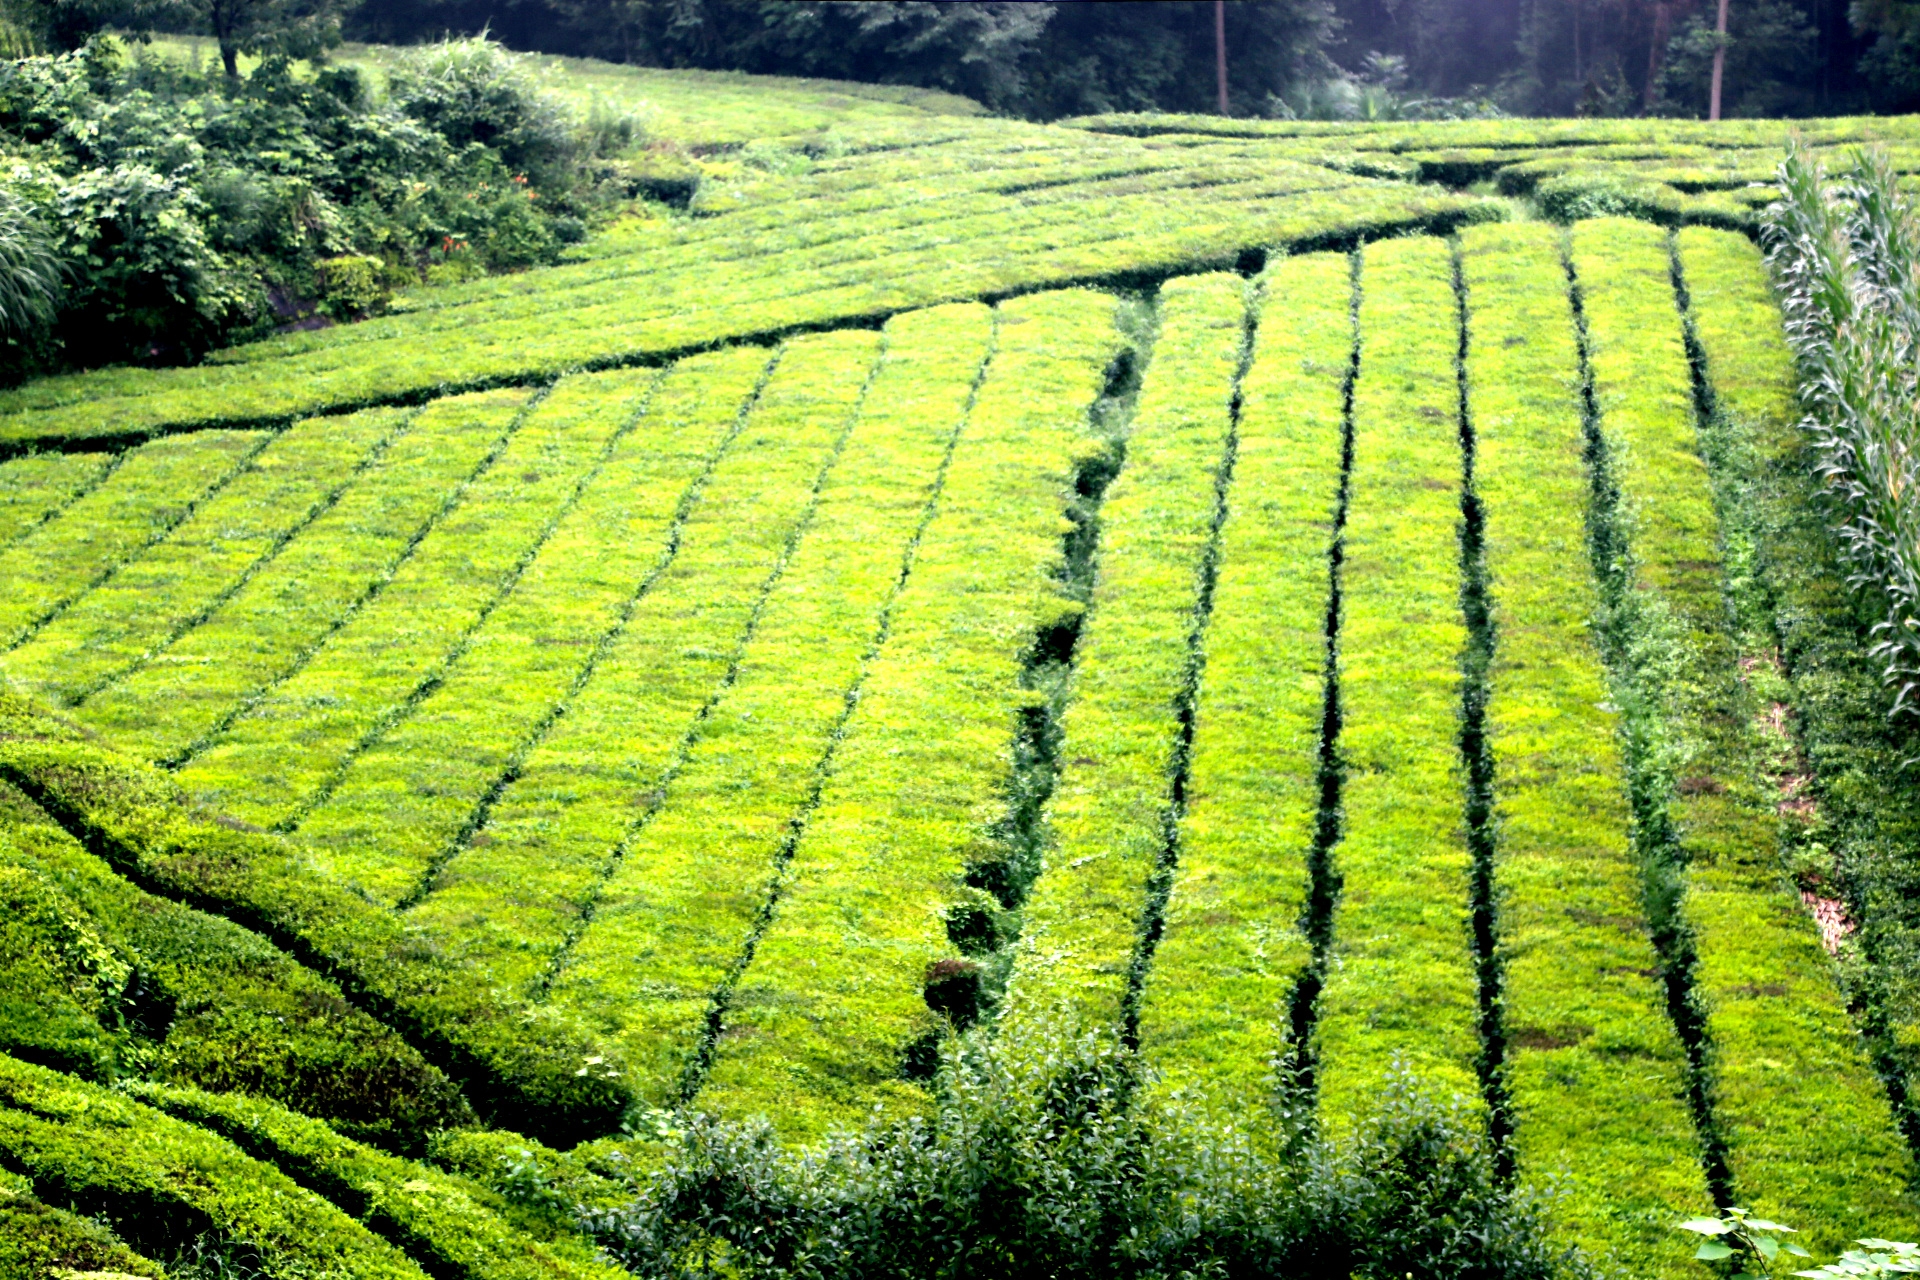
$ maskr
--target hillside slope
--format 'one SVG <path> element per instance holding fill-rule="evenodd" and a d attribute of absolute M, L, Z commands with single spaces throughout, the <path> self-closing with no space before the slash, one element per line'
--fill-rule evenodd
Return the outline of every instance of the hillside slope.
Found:
<path fill-rule="evenodd" d="M 1728 503 L 1753 463 L 1728 434 L 1771 429 L 1720 406 L 1792 395 L 1752 225 L 1781 125 L 1524 121 L 1358 126 L 1123 116 L 1035 127 L 910 98 L 845 112 L 831 87 L 769 86 L 765 130 L 833 133 L 785 174 L 743 170 L 562 266 L 411 294 L 391 316 L 230 349 L 191 369 L 102 369 L 0 394 L 0 884 L 14 908 L 0 941 L 0 1166 L 14 1218 L 97 1212 L 145 1259 L 176 1263 L 197 1240 L 259 1251 L 269 1274 L 604 1275 L 541 1160 L 605 1203 L 687 1115 L 770 1119 L 785 1143 L 937 1112 L 931 1081 L 960 1040 L 1077 1030 L 1145 1065 L 1139 1106 L 1185 1105 L 1268 1146 L 1284 1112 L 1344 1141 L 1409 1072 L 1446 1095 L 1525 1189 L 1559 1188 L 1551 1238 L 1637 1276 L 1687 1273 L 1674 1221 L 1736 1202 L 1805 1228 L 1814 1248 L 1918 1230 L 1904 1057 L 1861 1031 L 1783 854 L 1781 782 L 1756 731 L 1756 633 L 1731 613 L 1754 553 Z M 751 79 L 673 81 L 715 142 L 758 109 Z M 1920 128 L 1911 119 L 1808 122 L 1822 148 L 1882 137 L 1920 170 Z M 102 1126 L 133 1135 L 124 1153 L 85 1159 Z M 184 1226 L 142 1230 L 155 1204 Z"/>

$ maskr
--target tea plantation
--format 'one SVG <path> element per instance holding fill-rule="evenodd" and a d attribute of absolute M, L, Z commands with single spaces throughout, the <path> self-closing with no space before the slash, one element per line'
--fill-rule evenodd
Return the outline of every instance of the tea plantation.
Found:
<path fill-rule="evenodd" d="M 1542 1194 L 1546 1243 L 1631 1277 L 1706 1275 L 1676 1223 L 1735 1204 L 1790 1225 L 1822 1262 L 1858 1236 L 1915 1239 L 1920 998 L 1903 893 L 1868 874 L 1920 846 L 1920 812 L 1839 553 L 1811 498 L 1790 352 L 1757 236 L 1788 130 L 1779 122 L 1559 121 L 1345 124 L 1122 115 L 1032 126 L 905 96 L 859 112 L 830 84 L 768 88 L 781 167 L 725 166 L 754 103 L 751 78 L 681 78 L 670 115 L 720 148 L 687 209 L 621 225 L 558 266 L 415 292 L 382 317 L 228 349 L 191 368 L 102 370 L 31 381 L 0 396 L 0 1275 L 622 1276 L 619 1217 L 693 1127 L 766 1117 L 768 1161 L 939 1113 L 973 1044 L 1107 1043 L 1130 1062 L 1121 1110 L 1168 1116 L 1250 1159 L 1364 1134 L 1383 1098 L 1410 1087 L 1444 1100 L 1518 1195 Z M 1920 121 L 1806 121 L 1816 154 L 1877 141 L 1915 191 Z M 694 1234 L 723 1274 L 759 1274 L 739 1225 L 708 1217 Z"/>

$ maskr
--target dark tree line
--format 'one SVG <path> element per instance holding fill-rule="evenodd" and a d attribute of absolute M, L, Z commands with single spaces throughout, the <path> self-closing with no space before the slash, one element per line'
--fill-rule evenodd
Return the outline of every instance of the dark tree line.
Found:
<path fill-rule="evenodd" d="M 351 38 L 403 42 L 447 31 L 468 32 L 487 27 L 508 45 L 650 65 L 838 78 L 939 88 L 973 96 L 998 111 L 1038 118 L 1123 110 L 1215 111 L 1214 8 L 1210 0 L 1128 4 L 847 0 L 835 3 L 735 0 L 368 0 L 347 23 Z M 1227 6 L 1228 41 L 1234 56 L 1233 102 L 1237 112 L 1259 114 L 1268 97 L 1331 70 L 1322 52 L 1335 27 L 1332 0 L 1237 0 Z"/>
<path fill-rule="evenodd" d="M 399 43 L 488 30 L 510 47 L 652 65 L 827 77 L 948 89 L 977 98 L 995 110 L 1039 119 L 1124 110 L 1216 111 L 1212 0 L 1160 0 L 1154 3 L 892 0 L 3 0 L 53 47 L 72 47 L 101 24 L 202 31 L 219 37 L 223 54 L 274 50 L 301 57 L 339 37 Z M 1318 92 L 1329 85 L 1365 86 L 1369 105 L 1445 115 L 1456 101 L 1490 102 L 1517 114 L 1703 114 L 1715 50 L 1714 0 L 1229 0 L 1225 9 L 1234 114 L 1321 113 L 1354 96 Z M 1801 115 L 1920 110 L 1920 0 L 1731 0 L 1725 98 L 1727 115 Z"/>
<path fill-rule="evenodd" d="M 1713 0 L 1339 0 L 1345 24 L 1330 52 L 1345 63 L 1374 50 L 1404 57 L 1412 85 L 1429 94 L 1463 94 L 1484 87 L 1511 110 L 1531 114 L 1704 114 L 1715 41 Z M 1920 2 L 1902 0 L 1731 0 L 1727 48 L 1726 99 L 1728 116 L 1807 115 L 1920 110 Z"/>
<path fill-rule="evenodd" d="M 349 36 L 397 42 L 489 27 L 509 45 L 659 66 L 717 68 L 916 84 L 970 94 L 998 110 L 1041 119 L 1108 110 L 1214 111 L 1213 6 L 1208 0 L 1167 0 L 1161 3 L 962 3 L 778 0 L 379 0 L 361 5 L 346 21 Z M 1344 75 L 1379 80 L 1402 97 L 1489 98 L 1508 111 L 1532 114 L 1704 114 L 1713 50 L 1713 0 L 1229 0 L 1226 13 L 1234 112 L 1266 115 L 1313 83 Z M 1797 115 L 1920 109 L 1920 0 L 1732 0 L 1727 61 L 1727 115 Z"/>

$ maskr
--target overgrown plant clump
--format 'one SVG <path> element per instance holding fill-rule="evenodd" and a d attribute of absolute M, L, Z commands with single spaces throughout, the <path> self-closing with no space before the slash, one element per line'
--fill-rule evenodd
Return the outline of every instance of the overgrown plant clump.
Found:
<path fill-rule="evenodd" d="M 1873 655 L 1883 661 L 1886 681 L 1897 691 L 1892 715 L 1920 713 L 1920 487 L 1920 444 L 1915 428 L 1920 406 L 1920 218 L 1897 190 L 1897 174 L 1885 152 L 1858 152 L 1836 181 L 1797 139 L 1780 167 L 1781 200 L 1770 210 L 1764 232 L 1801 378 L 1801 392 L 1826 498 L 1831 503 L 1853 586 L 1881 596 L 1885 615 L 1874 629 Z"/>
<path fill-rule="evenodd" d="M 584 237 L 589 216 L 620 191 L 601 191 L 589 175 L 595 143 L 513 55 L 483 37 L 410 50 L 393 67 L 384 101 L 359 69 L 268 58 L 243 81 L 103 36 L 72 52 L 0 63 L 0 149 L 8 168 L 0 183 L 0 375 L 12 380 L 37 372 L 116 361 L 176 362 L 321 312 L 343 320 L 381 310 L 396 284 L 416 283 L 431 267 L 454 277 L 552 263 L 563 247 Z"/>
<path fill-rule="evenodd" d="M 1148 1104 L 1139 1059 L 1107 1035 L 1075 1036 L 1036 1021 L 1027 1036 L 963 1041 L 941 1064 L 935 1113 L 837 1134 L 819 1148 L 796 1154 L 781 1149 L 769 1128 L 693 1117 L 672 1133 L 665 1156 L 626 1206 L 583 1211 L 583 1224 L 619 1262 L 648 1276 L 848 1277 L 997 1275 L 1015 1277 L 1278 1275 L 1535 1277 L 1588 1275 L 1585 1263 L 1544 1243 L 1544 1205 L 1503 1188 L 1487 1142 L 1458 1103 L 1437 1102 L 1403 1073 L 1392 1078 L 1372 1119 L 1338 1147 L 1308 1140 L 1284 1157 L 1246 1131 L 1208 1128 L 1176 1100 Z M 1250 1127 L 1287 1123 L 1272 1111 L 1252 1119 Z"/>

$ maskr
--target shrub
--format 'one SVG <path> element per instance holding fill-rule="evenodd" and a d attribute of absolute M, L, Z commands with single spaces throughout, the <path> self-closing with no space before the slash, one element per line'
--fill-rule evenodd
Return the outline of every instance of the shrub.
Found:
<path fill-rule="evenodd" d="M 12 340 L 48 325 L 54 319 L 64 286 L 62 267 L 54 251 L 52 239 L 37 209 L 13 192 L 0 187 L 0 332 Z"/>
<path fill-rule="evenodd" d="M 1673 193 L 1659 185 L 1610 171 L 1572 171 L 1546 179 L 1535 188 L 1534 196 L 1542 214 L 1553 221 L 1568 223 L 1584 219 L 1608 216 L 1631 216 L 1658 222 L 1677 221 L 1671 200 L 1661 199 Z"/>
<path fill-rule="evenodd" d="M 354 319 L 384 310 L 391 298 L 391 290 L 385 277 L 385 265 L 380 259 L 366 255 L 343 255 L 321 261 L 316 267 L 316 274 L 327 310 L 338 320 Z"/>
<path fill-rule="evenodd" d="M 484 36 L 447 40 L 409 52 L 394 68 L 390 76 L 391 103 L 404 114 L 423 123 L 458 149 L 476 145 L 493 149 L 512 170 L 525 172 L 557 166 L 574 157 L 575 145 L 572 122 L 558 99 L 539 90 L 524 60 Z"/>
<path fill-rule="evenodd" d="M 1260 1155 L 1243 1131 L 1209 1129 L 1172 1105 L 1143 1104 L 1139 1060 L 1104 1037 L 1072 1037 L 1036 1021 L 1029 1037 L 975 1040 L 949 1055 L 940 1073 L 938 1113 L 835 1135 L 819 1150 L 796 1155 L 781 1149 L 766 1126 L 689 1119 L 629 1205 L 582 1212 L 582 1221 L 605 1248 L 637 1274 L 772 1276 L 959 1276 L 1274 1275 L 1539 1277 L 1587 1274 L 1583 1262 L 1543 1244 L 1541 1206 L 1502 1187 L 1489 1146 L 1465 1112 L 1437 1103 L 1403 1074 L 1391 1080 L 1372 1119 L 1340 1148 L 1310 1143 L 1290 1158 Z M 1272 1113 L 1249 1123 L 1278 1125 Z"/>

